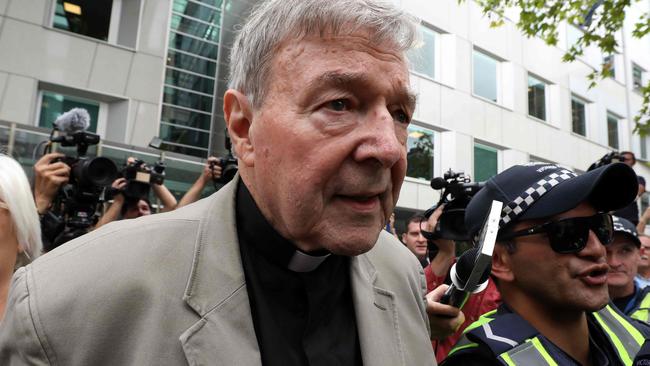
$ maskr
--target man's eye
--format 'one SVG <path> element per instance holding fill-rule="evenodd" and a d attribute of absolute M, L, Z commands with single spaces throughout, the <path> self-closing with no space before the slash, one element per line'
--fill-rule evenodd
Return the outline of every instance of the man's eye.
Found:
<path fill-rule="evenodd" d="M 402 123 L 408 123 L 410 122 L 410 118 L 403 110 L 399 110 L 394 112 L 393 113 L 394 119 L 399 122 Z"/>
<path fill-rule="evenodd" d="M 338 100 L 334 100 L 327 103 L 328 108 L 329 108 L 335 111 L 344 111 L 348 109 L 349 107 L 349 103 L 347 100 L 343 99 L 336 99 Z"/>

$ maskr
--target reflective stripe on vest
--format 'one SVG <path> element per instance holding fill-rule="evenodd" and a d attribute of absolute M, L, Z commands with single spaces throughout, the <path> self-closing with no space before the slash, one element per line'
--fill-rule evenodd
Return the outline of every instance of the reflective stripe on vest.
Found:
<path fill-rule="evenodd" d="M 643 335 L 627 320 L 608 305 L 597 312 L 592 313 L 596 320 L 608 339 L 611 345 L 613 345 L 620 361 L 626 366 L 630 366 L 634 357 L 639 351 L 644 341 Z M 538 337 L 533 337 L 505 352 L 501 353 L 498 357 L 499 361 L 508 366 L 557 366 L 557 362 L 545 348 L 540 341 Z M 483 328 L 489 327 L 489 323 L 484 323 Z M 495 335 L 489 334 L 485 334 L 489 337 Z"/>
<path fill-rule="evenodd" d="M 509 366 L 525 365 L 526 366 L 558 366 L 558 365 L 541 343 L 538 337 L 536 337 L 531 340 L 528 340 L 522 344 L 498 356 L 499 360 Z"/>
<path fill-rule="evenodd" d="M 631 324 L 608 305 L 606 307 L 593 314 L 609 340 L 614 347 L 619 358 L 624 365 L 631 365 L 634 357 L 640 349 L 644 341 L 643 335 Z"/>
<path fill-rule="evenodd" d="M 458 351 L 479 346 L 479 344 L 471 341 L 467 338 L 468 337 L 462 336 L 447 355 L 447 357 Z"/>
<path fill-rule="evenodd" d="M 638 308 L 630 314 L 630 317 L 650 324 L 650 292 L 645 295 L 645 296 L 642 300 Z"/>

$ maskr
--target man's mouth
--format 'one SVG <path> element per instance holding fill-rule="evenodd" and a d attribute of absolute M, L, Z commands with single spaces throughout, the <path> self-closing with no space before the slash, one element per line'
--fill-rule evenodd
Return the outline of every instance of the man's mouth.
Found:
<path fill-rule="evenodd" d="M 608 269 L 607 265 L 597 265 L 599 266 L 594 266 L 589 269 L 582 272 L 579 277 L 582 281 L 588 285 L 593 286 L 597 286 L 605 284 L 607 281 Z"/>
<path fill-rule="evenodd" d="M 347 205 L 351 208 L 356 211 L 371 211 L 375 209 L 379 205 L 380 201 L 378 194 L 371 194 L 367 195 L 363 194 L 361 195 L 339 195 L 338 197 Z"/>

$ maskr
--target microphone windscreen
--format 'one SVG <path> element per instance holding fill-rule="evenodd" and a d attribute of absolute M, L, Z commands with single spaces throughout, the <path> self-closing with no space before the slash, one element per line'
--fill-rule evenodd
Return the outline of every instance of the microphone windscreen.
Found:
<path fill-rule="evenodd" d="M 430 184 L 433 189 L 438 190 L 442 189 L 446 186 L 446 182 L 447 183 L 445 179 L 440 177 L 436 177 L 431 180 Z"/>
<path fill-rule="evenodd" d="M 87 110 L 82 108 L 73 108 L 58 117 L 54 123 L 55 127 L 60 131 L 67 133 L 72 133 L 85 130 L 89 127 L 90 123 L 90 118 L 89 114 Z"/>
<path fill-rule="evenodd" d="M 477 248 L 471 248 L 465 252 L 457 259 L 456 268 L 456 276 L 458 280 L 460 285 L 465 286 L 471 274 L 475 264 L 477 257 L 479 253 Z"/>

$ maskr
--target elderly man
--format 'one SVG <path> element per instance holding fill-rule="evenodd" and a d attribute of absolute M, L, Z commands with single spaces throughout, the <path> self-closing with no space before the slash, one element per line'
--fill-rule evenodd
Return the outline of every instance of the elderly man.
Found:
<path fill-rule="evenodd" d="M 409 17 L 391 5 L 365 0 L 275 0 L 258 6 L 241 30 L 231 51 L 230 89 L 224 95 L 224 114 L 238 159 L 240 176 L 209 198 L 169 213 L 112 223 L 50 253 L 14 277 L 6 319 L 0 328 L 0 364 L 117 365 L 435 365 L 428 328 L 438 335 L 451 332 L 464 319 L 457 309 L 434 302 L 440 291 L 425 296 L 423 271 L 416 258 L 397 239 L 381 230 L 396 204 L 406 168 L 407 128 L 414 108 L 404 51 L 413 43 L 415 26 Z"/>
<path fill-rule="evenodd" d="M 488 180 L 485 187 L 474 197 L 467 207 L 465 221 L 469 231 L 475 233 L 482 223 L 484 214 L 494 199 L 505 202 L 492 263 L 492 273 L 504 302 L 497 310 L 488 313 L 467 328 L 465 335 L 450 353 L 443 365 L 611 365 L 629 365 L 650 332 L 650 328 L 628 318 L 608 302 L 606 247 L 613 240 L 614 230 L 611 216 L 607 212 L 624 206 L 635 198 L 637 190 L 636 175 L 632 169 L 620 162 L 596 169 L 579 176 L 564 167 L 545 163 L 533 163 L 512 167 Z"/>

